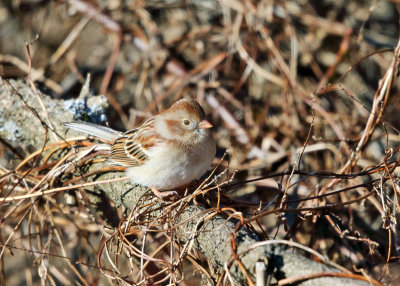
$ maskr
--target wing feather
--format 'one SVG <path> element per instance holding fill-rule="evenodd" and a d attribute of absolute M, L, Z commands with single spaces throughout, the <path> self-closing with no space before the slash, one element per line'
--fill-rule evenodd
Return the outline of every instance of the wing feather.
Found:
<path fill-rule="evenodd" d="M 141 127 L 126 132 L 120 137 L 115 141 L 111 147 L 111 157 L 108 159 L 117 164 L 125 167 L 129 167 L 138 166 L 144 163 L 149 157 L 148 150 L 157 143 L 159 137 L 156 134 L 154 130 L 154 117 L 146 121 Z"/>

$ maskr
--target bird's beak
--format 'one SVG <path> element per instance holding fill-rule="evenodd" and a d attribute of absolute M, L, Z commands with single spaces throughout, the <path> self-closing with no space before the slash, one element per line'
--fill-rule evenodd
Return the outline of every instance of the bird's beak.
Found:
<path fill-rule="evenodd" d="M 204 120 L 200 122 L 198 126 L 201 129 L 208 129 L 213 127 L 213 125 L 208 121 L 206 120 Z"/>

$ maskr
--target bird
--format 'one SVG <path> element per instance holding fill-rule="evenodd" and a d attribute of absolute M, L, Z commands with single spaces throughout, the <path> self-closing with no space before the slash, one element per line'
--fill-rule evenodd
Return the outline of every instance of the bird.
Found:
<path fill-rule="evenodd" d="M 104 126 L 86 122 L 73 122 L 65 123 L 66 127 L 105 140 L 110 149 L 108 160 L 113 164 L 125 167 L 127 175 L 134 183 L 149 187 L 155 195 L 161 198 L 177 194 L 174 190 L 188 185 L 195 180 L 199 179 L 206 171 L 210 169 L 216 152 L 216 145 L 210 130 L 213 126 L 210 122 L 205 119 L 205 113 L 202 107 L 196 100 L 188 97 L 176 101 L 173 105 L 144 122 L 141 126 L 123 133 Z"/>

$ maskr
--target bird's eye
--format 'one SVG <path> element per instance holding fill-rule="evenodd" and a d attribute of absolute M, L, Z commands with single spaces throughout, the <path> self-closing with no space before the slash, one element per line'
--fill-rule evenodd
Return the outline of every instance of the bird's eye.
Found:
<path fill-rule="evenodd" d="M 186 119 L 184 121 L 183 119 L 183 123 L 185 126 L 189 126 L 190 125 L 190 121 Z"/>

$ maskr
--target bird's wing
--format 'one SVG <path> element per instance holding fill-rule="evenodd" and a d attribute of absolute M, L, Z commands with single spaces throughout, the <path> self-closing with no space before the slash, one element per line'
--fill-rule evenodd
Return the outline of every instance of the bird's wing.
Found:
<path fill-rule="evenodd" d="M 142 165 L 149 157 L 149 149 L 159 142 L 159 138 L 154 130 L 154 121 L 152 117 L 141 126 L 141 127 L 125 132 L 121 137 L 117 138 L 111 147 L 111 155 L 109 160 L 119 165 L 126 167 L 130 167 Z"/>

